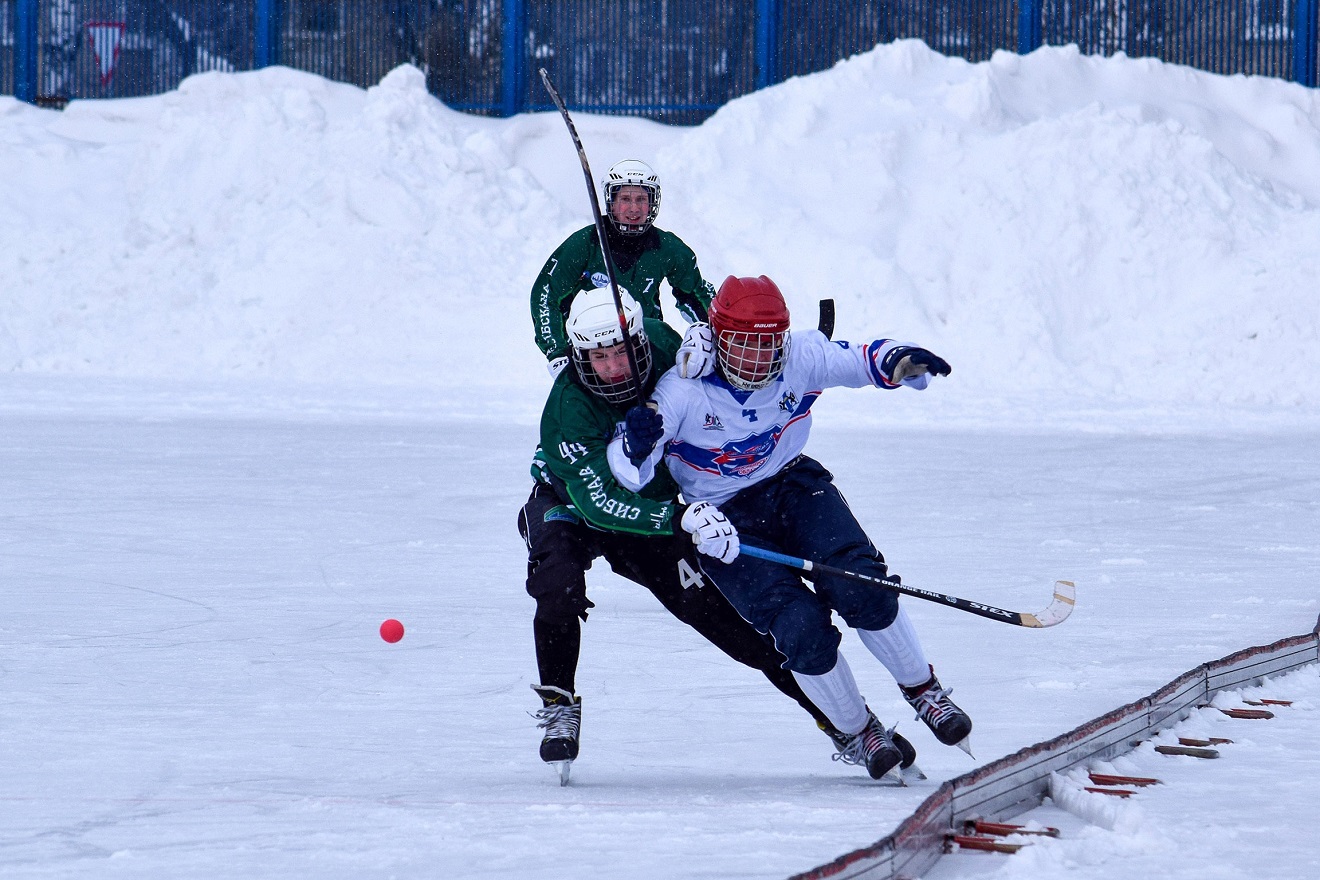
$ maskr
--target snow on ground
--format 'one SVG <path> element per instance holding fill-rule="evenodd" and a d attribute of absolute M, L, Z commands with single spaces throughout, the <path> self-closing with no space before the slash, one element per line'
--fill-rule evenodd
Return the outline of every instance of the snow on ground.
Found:
<path fill-rule="evenodd" d="M 530 618 L 521 545 L 512 527 L 547 379 L 531 338 L 527 288 L 548 251 L 588 216 L 580 170 L 557 115 L 482 120 L 451 112 L 425 94 L 418 71 L 403 67 L 366 92 L 288 70 L 198 75 L 160 98 L 73 103 L 62 114 L 0 100 L 0 598 L 0 868 L 11 877 L 267 876 L 368 877 L 786 877 L 883 836 L 942 781 L 975 765 L 915 727 L 888 678 L 850 635 L 844 645 L 873 708 L 914 737 L 929 783 L 885 791 L 828 760 L 828 744 L 797 709 L 678 625 L 638 588 L 597 570 L 579 684 L 586 706 L 583 752 L 567 790 L 536 759 Z M 1020 631 L 915 601 L 907 603 L 944 680 L 976 720 L 976 757 L 985 762 L 1069 729 L 1214 657 L 1311 629 L 1320 608 L 1313 577 L 1320 559 L 1320 352 L 1315 288 L 1320 192 L 1319 93 L 1287 84 L 1051 49 L 970 66 L 905 41 L 735 102 L 692 130 L 582 114 L 577 121 L 598 173 L 626 155 L 652 160 L 666 185 L 660 222 L 695 246 L 707 277 L 768 273 L 786 290 L 800 326 L 812 324 L 818 297 L 839 301 L 839 338 L 886 334 L 930 344 L 955 370 L 923 394 L 837 391 L 823 398 L 811 451 L 832 469 L 864 524 L 906 580 L 1018 610 L 1039 610 L 1055 577 L 1078 581 L 1079 610 L 1057 631 Z M 1189 775 L 1135 804 L 1162 823 L 1155 839 L 1128 820 L 1016 856 L 1001 870 L 1038 877 L 1139 854 L 1147 874 L 1310 876 L 1315 855 L 1293 848 L 1263 867 L 1256 849 L 1177 845 L 1191 807 L 1212 836 L 1240 833 L 1245 780 L 1194 788 Z M 1209 772 L 1245 759 L 1276 796 L 1254 799 L 1257 827 L 1309 840 L 1315 766 L 1242 742 Z M 409 629 L 392 647 L 374 633 L 392 615 Z"/>

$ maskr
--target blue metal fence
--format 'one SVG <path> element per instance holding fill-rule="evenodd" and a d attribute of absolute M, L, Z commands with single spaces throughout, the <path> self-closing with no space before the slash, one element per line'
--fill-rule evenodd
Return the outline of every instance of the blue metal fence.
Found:
<path fill-rule="evenodd" d="M 429 90 L 452 106 L 472 112 L 503 115 L 551 107 L 533 73 L 546 66 L 573 108 L 642 116 L 678 123 L 698 122 L 735 97 L 799 74 L 821 70 L 850 55 L 894 39 L 918 38 L 942 53 L 979 62 L 1001 49 L 1026 53 L 1044 44 L 1077 44 L 1083 53 L 1148 56 L 1220 73 L 1259 74 L 1317 85 L 1317 10 L 1320 0 L 721 0 L 351 0 L 0 0 L 0 91 L 37 103 L 59 105 L 70 99 L 145 95 L 171 90 L 187 75 L 208 70 L 236 71 L 281 64 L 367 87 L 402 62 L 425 70 Z"/>

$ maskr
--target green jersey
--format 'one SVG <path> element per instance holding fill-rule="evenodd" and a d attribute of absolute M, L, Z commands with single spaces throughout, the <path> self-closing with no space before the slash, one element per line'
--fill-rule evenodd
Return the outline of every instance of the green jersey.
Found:
<path fill-rule="evenodd" d="M 639 493 L 630 492 L 615 480 L 607 462 L 607 448 L 630 405 L 616 406 L 589 392 L 579 381 L 571 364 L 557 378 L 542 413 L 540 445 L 533 468 L 538 478 L 553 485 L 559 495 L 589 525 L 603 530 L 644 535 L 674 535 L 678 488 L 666 470 L 659 474 Z M 673 365 L 681 339 L 675 331 L 661 321 L 648 319 L 643 322 L 652 347 L 653 365 L 642 397 L 648 396 L 659 376 Z"/>
<path fill-rule="evenodd" d="M 660 321 L 662 314 L 659 296 L 661 281 L 668 281 L 680 313 L 689 321 L 704 320 L 715 289 L 701 277 L 694 252 L 674 234 L 652 227 L 639 236 L 623 236 L 608 225 L 607 236 L 618 273 L 618 283 L 640 303 L 645 317 Z M 548 259 L 533 285 L 531 299 L 536 344 L 548 359 L 569 355 L 569 344 L 565 330 L 565 323 L 573 297 L 580 291 L 607 286 L 609 281 L 595 225 L 583 228 L 569 237 Z"/>

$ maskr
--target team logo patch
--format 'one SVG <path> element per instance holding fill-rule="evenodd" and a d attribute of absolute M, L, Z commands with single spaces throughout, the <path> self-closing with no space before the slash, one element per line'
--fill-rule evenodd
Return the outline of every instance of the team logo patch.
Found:
<path fill-rule="evenodd" d="M 780 411 L 793 412 L 797 406 L 798 400 L 795 394 L 791 391 L 787 391 L 780 399 L 778 404 Z"/>
<path fill-rule="evenodd" d="M 596 288 L 601 288 L 610 286 L 610 281 L 609 277 L 606 273 L 596 272 L 591 275 L 590 280 Z"/>
<path fill-rule="evenodd" d="M 727 441 L 715 448 L 700 446 L 696 442 L 674 439 L 667 448 L 666 454 L 689 467 L 707 473 L 749 478 L 766 465 L 777 449 L 785 431 L 800 420 L 809 417 L 811 407 L 820 392 L 807 392 L 800 401 L 791 392 L 784 397 L 787 402 L 784 408 L 792 411 L 783 425 L 772 424 L 763 432 L 750 434 L 742 439 Z M 719 417 L 707 413 L 705 427 L 712 430 L 718 425 Z"/>
<path fill-rule="evenodd" d="M 543 516 L 543 522 L 563 522 L 576 523 L 580 521 L 579 518 L 573 510 L 566 506 L 562 505 L 558 505 L 547 510 Z"/>
<path fill-rule="evenodd" d="M 751 476 L 766 464 L 778 443 L 780 434 L 777 430 L 765 434 L 752 436 L 741 441 L 726 444 L 711 458 L 712 462 L 722 474 L 743 477 Z"/>
<path fill-rule="evenodd" d="M 703 426 L 703 430 L 716 430 L 723 431 L 724 427 L 718 415 L 707 413 L 705 419 Z"/>

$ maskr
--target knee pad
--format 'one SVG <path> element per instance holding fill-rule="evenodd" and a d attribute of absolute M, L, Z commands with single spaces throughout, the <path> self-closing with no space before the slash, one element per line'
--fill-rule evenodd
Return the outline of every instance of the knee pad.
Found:
<path fill-rule="evenodd" d="M 576 617 L 586 619 L 588 609 L 595 606 L 587 599 L 585 573 L 592 561 L 590 553 L 572 527 L 533 529 L 534 541 L 529 552 L 526 590 L 537 602 L 536 618 L 549 622 L 563 622 Z"/>
<path fill-rule="evenodd" d="M 587 620 L 588 612 L 595 605 L 585 596 L 585 590 L 549 590 L 532 594 L 537 604 L 534 620 L 544 623 L 555 625 L 567 624 L 575 619 Z"/>

